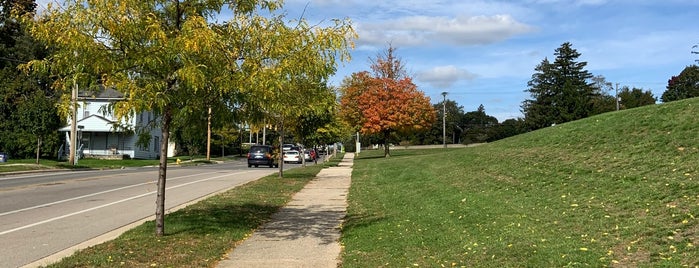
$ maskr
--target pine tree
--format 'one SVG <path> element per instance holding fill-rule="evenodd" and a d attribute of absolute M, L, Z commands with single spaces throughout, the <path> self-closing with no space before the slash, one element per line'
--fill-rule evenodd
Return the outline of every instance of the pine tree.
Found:
<path fill-rule="evenodd" d="M 571 43 L 565 42 L 553 53 L 556 57 L 552 63 L 545 59 L 535 68 L 536 73 L 532 75 L 532 79 L 528 83 L 528 91 L 533 98 L 524 101 L 522 107 L 526 123 L 531 130 L 542 128 L 553 124 L 567 122 L 587 117 L 594 113 L 594 101 L 601 92 L 589 82 L 594 77 L 591 73 L 584 69 L 587 63 L 576 61 L 581 54 L 571 47 Z"/>

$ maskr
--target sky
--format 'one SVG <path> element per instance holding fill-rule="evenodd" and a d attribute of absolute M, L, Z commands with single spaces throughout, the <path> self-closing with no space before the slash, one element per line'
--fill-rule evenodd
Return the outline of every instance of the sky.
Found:
<path fill-rule="evenodd" d="M 532 97 L 525 91 L 536 66 L 546 58 L 553 61 L 555 50 L 567 41 L 580 53 L 579 62 L 587 62 L 586 70 L 596 76 L 601 75 L 614 85 L 648 89 L 659 99 L 666 88 L 668 79 L 699 59 L 699 55 L 691 53 L 699 42 L 699 28 L 696 23 L 699 16 L 699 0 L 542 0 L 498 1 L 468 0 L 403 0 L 399 1 L 365 0 L 287 0 L 285 4 L 289 17 L 297 17 L 302 13 L 310 22 L 341 18 L 350 18 L 358 34 L 351 62 L 340 65 L 331 83 L 338 86 L 343 78 L 355 72 L 370 70 L 370 60 L 386 50 L 389 45 L 397 48 L 396 53 L 403 61 L 415 84 L 435 103 L 442 101 L 442 92 L 447 92 L 446 98 L 457 102 L 466 112 L 475 111 L 482 103 L 486 112 L 502 121 L 523 116 L 521 109 L 522 101 Z"/>
<path fill-rule="evenodd" d="M 586 70 L 596 76 L 600 75 L 619 88 L 626 86 L 651 91 L 658 100 L 666 88 L 668 80 L 699 59 L 699 55 L 691 53 L 699 42 L 699 29 L 696 25 L 699 17 L 699 0 L 520 0 L 500 1 L 470 0 L 284 0 L 284 10 L 289 20 L 303 17 L 312 24 L 328 22 L 333 19 L 349 18 L 358 35 L 350 62 L 339 63 L 337 73 L 329 80 L 333 86 L 339 86 L 344 78 L 355 72 L 370 70 L 370 59 L 386 51 L 389 45 L 397 49 L 395 53 L 402 61 L 415 84 L 436 104 L 444 99 L 442 92 L 447 92 L 446 99 L 454 101 L 467 112 L 474 111 L 482 104 L 487 114 L 494 116 L 501 122 L 507 119 L 522 117 L 521 105 L 524 100 L 532 97 L 526 91 L 535 67 L 545 59 L 554 60 L 554 51 L 567 41 L 581 54 L 577 62 L 587 62 Z M 40 7 L 51 0 L 37 0 Z"/>

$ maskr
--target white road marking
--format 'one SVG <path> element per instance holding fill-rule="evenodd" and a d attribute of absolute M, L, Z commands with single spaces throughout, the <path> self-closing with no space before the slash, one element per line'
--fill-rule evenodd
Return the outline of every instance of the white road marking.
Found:
<path fill-rule="evenodd" d="M 157 193 L 157 191 L 152 191 L 146 193 L 134 196 L 98 206 L 78 211 L 49 219 L 31 224 L 0 232 L 0 235 L 3 235 L 18 231 L 65 218 L 91 211 L 139 198 Z M 197 183 L 217 179 L 223 177 L 244 173 L 248 173 L 252 171 L 244 171 L 240 172 L 232 173 L 194 181 L 170 187 L 166 187 L 166 189 L 174 189 Z M 52 204 L 60 203 L 68 201 L 113 191 L 118 189 L 106 191 L 74 198 L 64 200 L 51 203 Z M 200 174 L 177 177 L 172 179 L 179 179 L 194 176 L 199 176 L 210 173 L 203 173 L 205 174 Z M 123 189 L 139 185 L 148 184 L 146 183 L 142 183 L 140 184 L 118 188 L 119 189 Z M 46 206 L 47 204 L 34 207 L 35 208 Z M 27 208 L 20 210 L 24 211 L 32 208 Z M 1 215 L 0 216 L 9 214 L 9 212 Z M 209 172 L 212 173 L 219 173 L 217 172 Z"/>

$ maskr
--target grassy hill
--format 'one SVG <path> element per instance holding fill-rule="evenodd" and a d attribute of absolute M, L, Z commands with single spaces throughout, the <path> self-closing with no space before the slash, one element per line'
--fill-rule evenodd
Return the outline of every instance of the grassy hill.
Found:
<path fill-rule="evenodd" d="M 656 267 L 699 266 L 699 222 L 696 218 L 699 214 L 699 98 L 681 101 L 605 114 L 544 129 L 477 147 L 461 149 L 394 150 L 392 158 L 381 158 L 381 152 L 363 152 L 355 162 L 347 221 L 343 227 L 343 267 L 561 267 L 565 266 Z"/>

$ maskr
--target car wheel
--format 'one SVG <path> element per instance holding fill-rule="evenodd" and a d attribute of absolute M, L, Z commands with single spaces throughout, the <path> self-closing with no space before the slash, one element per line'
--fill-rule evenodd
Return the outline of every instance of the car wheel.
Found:
<path fill-rule="evenodd" d="M 259 166 L 257 165 L 253 165 L 257 168 Z"/>
<path fill-rule="evenodd" d="M 253 166 L 250 164 L 248 164 L 249 169 L 251 167 Z"/>

